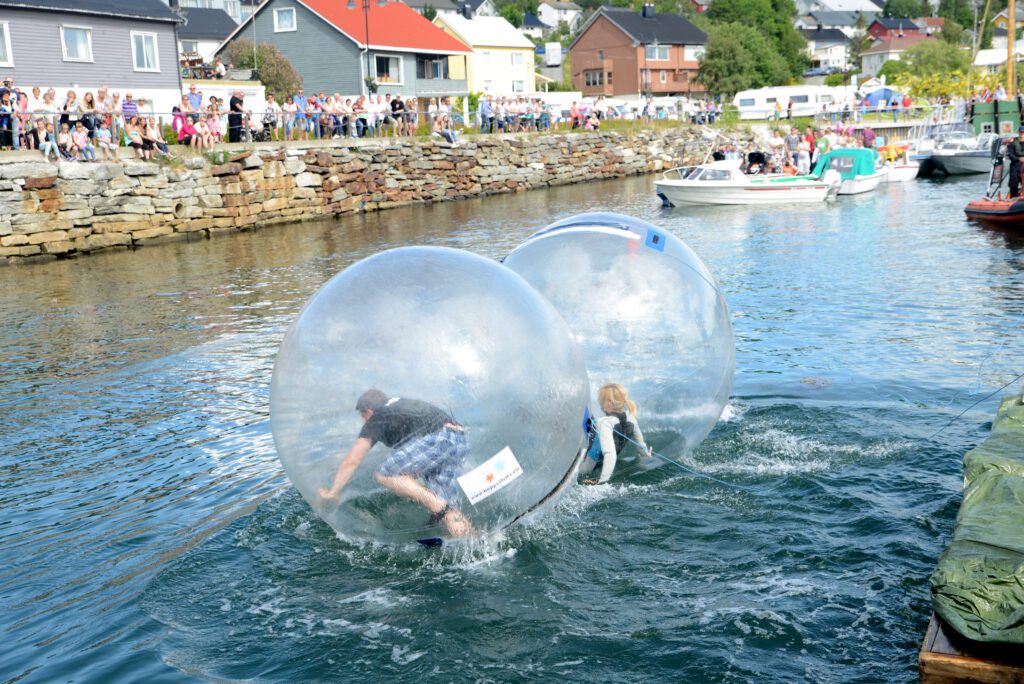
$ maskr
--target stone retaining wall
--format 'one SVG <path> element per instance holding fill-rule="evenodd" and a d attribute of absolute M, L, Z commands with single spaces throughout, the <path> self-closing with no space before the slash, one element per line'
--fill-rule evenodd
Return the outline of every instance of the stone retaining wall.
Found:
<path fill-rule="evenodd" d="M 330 145 L 268 146 L 236 152 L 223 164 L 213 164 L 204 156 L 193 157 L 167 164 L 137 161 L 50 164 L 42 161 L 0 160 L 0 263 L 17 263 L 78 255 L 108 248 L 129 248 L 178 239 L 198 238 L 265 225 L 390 208 L 417 202 L 442 201 L 653 172 L 679 164 L 692 157 L 702 158 L 708 146 L 692 128 L 625 135 L 612 132 L 533 136 L 482 136 L 454 146 L 434 140 L 366 141 Z"/>

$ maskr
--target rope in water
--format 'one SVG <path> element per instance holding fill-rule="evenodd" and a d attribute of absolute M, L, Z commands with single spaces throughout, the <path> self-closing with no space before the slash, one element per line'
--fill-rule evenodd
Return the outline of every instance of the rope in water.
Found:
<path fill-rule="evenodd" d="M 675 466 L 688 474 L 715 482 L 724 486 L 754 494 L 758 493 L 755 489 L 742 485 L 726 481 L 708 474 L 689 467 L 680 462 L 649 449 L 648 453 L 652 456 Z M 615 429 L 614 433 L 622 437 L 636 446 L 639 451 L 643 454 L 643 446 L 628 436 Z"/>

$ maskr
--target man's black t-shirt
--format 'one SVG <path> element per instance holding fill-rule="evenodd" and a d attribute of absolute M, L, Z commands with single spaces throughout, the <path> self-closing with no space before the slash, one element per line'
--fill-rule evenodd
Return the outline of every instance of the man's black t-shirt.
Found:
<path fill-rule="evenodd" d="M 451 416 L 439 408 L 427 402 L 413 399 L 394 398 L 376 410 L 360 431 L 359 437 L 369 439 L 372 443 L 381 442 L 390 447 L 396 447 L 411 439 L 433 433 L 442 429 L 446 423 L 455 423 Z"/>
<path fill-rule="evenodd" d="M 406 107 L 403 101 L 399 98 L 395 98 L 390 104 L 391 110 L 393 114 L 400 114 L 406 112 Z"/>

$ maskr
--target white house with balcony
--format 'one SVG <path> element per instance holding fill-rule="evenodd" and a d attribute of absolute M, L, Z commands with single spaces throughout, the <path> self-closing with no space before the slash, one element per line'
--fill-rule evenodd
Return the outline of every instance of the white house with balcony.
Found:
<path fill-rule="evenodd" d="M 466 45 L 473 51 L 467 62 L 467 79 L 470 91 L 499 95 L 535 92 L 535 45 L 510 23 L 502 17 L 476 17 L 469 19 L 462 15 L 435 17 L 434 24 Z"/>
<path fill-rule="evenodd" d="M 538 5 L 537 15 L 542 22 L 553 27 L 557 27 L 559 23 L 564 21 L 570 29 L 575 29 L 579 23 L 582 15 L 582 8 L 573 2 L 549 1 Z"/>
<path fill-rule="evenodd" d="M 185 22 L 178 27 L 177 33 L 180 58 L 197 54 L 204 63 L 210 63 L 217 48 L 238 26 L 223 10 L 217 9 L 183 8 L 179 12 Z"/>

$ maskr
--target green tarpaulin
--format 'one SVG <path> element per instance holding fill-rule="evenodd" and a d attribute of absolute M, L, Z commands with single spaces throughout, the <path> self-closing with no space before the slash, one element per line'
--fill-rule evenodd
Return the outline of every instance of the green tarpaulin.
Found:
<path fill-rule="evenodd" d="M 820 157 L 813 171 L 813 176 L 820 177 L 827 169 L 833 169 L 839 172 L 842 178 L 846 180 L 859 176 L 865 176 L 873 174 L 877 169 L 876 165 L 879 158 L 876 150 L 865 148 L 836 148 L 825 153 Z"/>
<path fill-rule="evenodd" d="M 951 544 L 942 555 L 931 579 L 932 600 L 935 612 L 962 635 L 977 641 L 1024 644 L 1024 407 L 1019 396 L 1004 400 L 994 422 L 991 436 L 964 457 L 965 482 L 963 500 L 958 514 Z"/>

